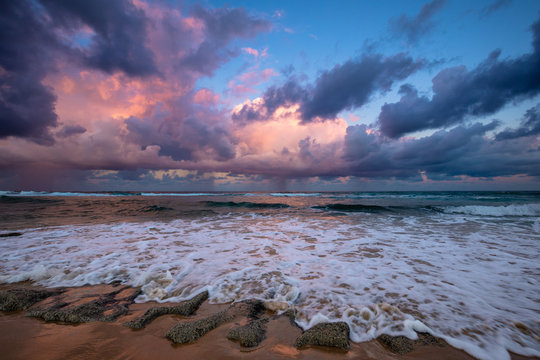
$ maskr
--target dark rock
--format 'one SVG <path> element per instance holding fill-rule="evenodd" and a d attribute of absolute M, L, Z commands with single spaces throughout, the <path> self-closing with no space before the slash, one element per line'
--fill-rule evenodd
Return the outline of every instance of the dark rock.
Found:
<path fill-rule="evenodd" d="M 336 322 L 332 323 L 324 323 L 318 324 L 306 331 L 296 339 L 295 345 L 298 349 L 307 345 L 313 345 L 335 347 L 343 350 L 347 350 L 350 348 L 349 337 L 349 326 L 344 322 Z"/>
<path fill-rule="evenodd" d="M 259 345 L 261 341 L 265 338 L 266 332 L 266 324 L 268 321 L 268 319 L 257 319 L 259 320 L 254 320 L 244 326 L 234 328 L 229 331 L 227 335 L 227 339 L 235 341 L 239 341 L 240 345 L 244 347 L 253 347 Z"/>
<path fill-rule="evenodd" d="M 419 338 L 414 342 L 423 345 L 433 345 L 444 346 L 445 344 L 444 340 L 443 340 L 432 335 L 428 333 L 423 333 L 419 332 L 417 333 Z"/>
<path fill-rule="evenodd" d="M 418 333 L 418 340 L 412 340 L 404 336 L 392 336 L 384 334 L 378 337 L 377 340 L 387 347 L 391 351 L 398 354 L 403 355 L 408 353 L 412 351 L 415 346 L 422 345 L 433 345 L 444 346 L 444 341 L 427 333 Z"/>
<path fill-rule="evenodd" d="M 216 314 L 206 318 L 189 322 L 181 323 L 178 324 L 173 327 L 167 332 L 166 337 L 175 343 L 179 343 L 181 344 L 193 342 L 195 341 L 220 325 L 224 323 L 233 320 L 227 309 Z"/>
<path fill-rule="evenodd" d="M 130 289 L 130 287 L 125 287 L 115 291 L 99 296 L 96 300 L 92 300 L 81 305 L 72 306 L 67 303 L 57 303 L 47 309 L 36 309 L 28 312 L 25 316 L 41 318 L 46 321 L 64 322 L 74 324 L 95 321 L 113 321 L 119 316 L 128 314 L 128 305 L 134 301 L 135 297 L 139 294 L 138 290 L 133 293 L 130 296 L 116 300 L 115 296 L 126 289 Z"/>
<path fill-rule="evenodd" d="M 8 233 L 0 233 L 0 238 L 5 237 L 14 237 L 23 235 L 23 233 L 17 232 L 12 232 Z"/>
<path fill-rule="evenodd" d="M 43 290 L 23 288 L 14 288 L 0 291 L 0 310 L 5 311 L 20 311 L 25 310 L 37 303 L 51 296 L 57 295 L 63 292 L 63 290 Z"/>
<path fill-rule="evenodd" d="M 237 316 L 253 317 L 259 314 L 264 308 L 264 306 L 262 302 L 258 300 L 246 300 L 232 305 L 227 309 L 206 318 L 193 321 L 180 323 L 171 328 L 166 335 L 166 337 L 176 343 L 180 343 L 180 344 L 193 342 L 203 336 L 210 331 L 225 323 L 234 320 Z"/>
<path fill-rule="evenodd" d="M 26 316 L 40 318 L 46 321 L 63 322 L 74 324 L 95 321 L 112 321 L 121 315 L 125 315 L 128 311 L 127 307 L 114 304 L 113 305 L 109 298 L 103 297 L 79 306 L 64 309 L 64 306 L 56 306 L 52 308 L 44 310 L 36 310 L 28 312 Z M 105 312 L 113 312 L 108 315 L 104 315 Z"/>
<path fill-rule="evenodd" d="M 207 301 L 209 295 L 207 291 L 204 291 L 191 299 L 175 306 L 167 307 L 153 307 L 147 310 L 143 316 L 139 318 L 129 322 L 124 325 L 134 329 L 141 329 L 156 318 L 163 315 L 170 314 L 174 314 L 186 316 L 192 315 L 200 306 L 206 299 Z"/>
<path fill-rule="evenodd" d="M 403 355 L 412 351 L 413 349 L 414 341 L 404 336 L 391 336 L 384 334 L 377 337 L 378 341 L 385 345 L 391 351 L 398 354 Z"/>

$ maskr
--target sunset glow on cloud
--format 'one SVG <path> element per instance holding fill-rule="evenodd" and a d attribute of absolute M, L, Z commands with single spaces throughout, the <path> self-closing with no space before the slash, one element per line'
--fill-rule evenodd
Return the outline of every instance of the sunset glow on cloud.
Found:
<path fill-rule="evenodd" d="M 168 190 L 264 188 L 346 190 L 412 188 L 420 184 L 439 189 L 498 188 L 538 188 L 540 172 L 540 5 L 534 1 L 516 2 L 489 12 L 490 1 L 476 5 L 437 1 L 396 6 L 392 10 L 362 9 L 363 4 L 344 3 L 338 14 L 347 11 L 361 19 L 368 11 L 378 20 L 367 30 L 352 28 L 347 17 L 319 22 L 327 4 L 314 11 L 312 27 L 300 22 L 300 2 L 287 8 L 253 4 L 253 8 L 217 3 L 198 4 L 128 0 L 117 1 L 25 0 L 3 2 L 0 18 L 0 189 L 145 189 Z M 516 27 L 508 26 L 508 36 L 493 29 L 502 21 L 515 22 Z M 489 37 L 494 44 L 477 46 L 473 43 Z M 351 30 L 356 40 L 349 43 Z"/>

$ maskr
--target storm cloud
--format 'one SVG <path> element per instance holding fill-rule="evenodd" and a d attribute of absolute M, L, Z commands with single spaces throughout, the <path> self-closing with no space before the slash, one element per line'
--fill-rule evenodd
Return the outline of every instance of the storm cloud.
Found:
<path fill-rule="evenodd" d="M 281 106 L 300 104 L 300 111 L 303 123 L 335 119 L 340 111 L 354 109 L 365 105 L 376 92 L 384 93 L 390 90 L 394 82 L 404 79 L 425 66 L 425 62 L 421 60 L 415 60 L 405 54 L 401 53 L 396 55 L 385 57 L 379 54 L 365 54 L 360 59 L 350 60 L 320 74 L 313 85 L 303 85 L 294 77 L 290 77 L 282 86 L 273 86 L 267 89 L 262 97 L 264 101 L 264 111 L 250 104 L 244 105 L 242 109 L 233 114 L 233 119 L 242 123 L 266 119 L 273 114 L 275 110 Z"/>
<path fill-rule="evenodd" d="M 159 74 L 154 60 L 152 51 L 145 45 L 147 31 L 146 28 L 148 21 L 143 11 L 137 8 L 128 0 L 109 1 L 105 0 L 41 0 L 56 25 L 70 31 L 78 31 L 84 24 L 92 29 L 94 33 L 90 39 L 90 44 L 80 52 L 86 65 L 110 73 L 121 71 L 131 76 L 143 76 Z"/>
<path fill-rule="evenodd" d="M 528 136 L 540 135 L 540 104 L 537 104 L 536 106 L 527 110 L 525 114 L 521 123 L 520 127 L 516 129 L 507 129 L 497 134 L 496 137 L 497 140 L 513 139 Z"/>
<path fill-rule="evenodd" d="M 54 65 L 53 53 L 61 49 L 61 45 L 55 36 L 49 29 L 47 17 L 35 10 L 35 4 L 28 1 L 4 1 L 0 3 L 0 138 L 12 136 L 24 137 L 41 144 L 50 145 L 54 142 L 49 129 L 57 125 L 57 116 L 55 112 L 56 97 L 52 89 L 41 82 Z"/>
<path fill-rule="evenodd" d="M 398 103 L 387 103 L 382 106 L 378 119 L 381 131 L 386 135 L 393 138 L 397 138 L 405 134 L 426 129 L 432 129 L 454 125 L 473 117 L 483 116 L 493 114 L 511 101 L 532 97 L 540 93 L 540 20 L 533 24 L 533 52 L 514 59 L 500 59 L 500 50 L 493 51 L 488 58 L 469 72 L 464 65 L 445 69 L 439 72 L 432 80 L 434 96 L 430 99 L 425 96 L 419 96 L 417 90 L 411 85 L 403 85 L 400 90 L 401 98 Z"/>
<path fill-rule="evenodd" d="M 52 145 L 54 140 L 50 130 L 57 126 L 57 116 L 55 108 L 57 97 L 52 88 L 44 84 L 44 79 L 57 71 L 58 63 L 64 61 L 98 69 L 108 73 L 121 71 L 130 76 L 144 76 L 158 73 L 152 53 L 144 44 L 146 36 L 146 17 L 129 1 L 119 1 L 109 2 L 104 0 L 86 1 L 45 0 L 38 2 L 22 0 L 2 2 L 0 8 L 0 138 L 11 136 L 24 138 L 45 145 Z M 87 47 L 74 46 L 67 39 L 81 31 L 85 25 L 94 32 Z M 56 132 L 60 137 L 70 135 L 73 128 Z"/>
<path fill-rule="evenodd" d="M 487 133 L 494 130 L 499 124 L 496 120 L 487 124 L 476 123 L 467 126 L 461 125 L 449 130 L 440 130 L 429 136 L 397 142 L 388 140 L 384 135 L 369 131 L 365 125 L 357 125 L 349 127 L 345 139 L 345 159 L 357 176 L 386 178 L 390 177 L 403 178 L 417 177 L 420 172 L 450 178 L 462 176 L 479 177 L 505 176 L 518 173 L 533 176 L 540 176 L 540 165 L 537 160 L 540 155 L 540 151 L 536 140 L 530 137 L 518 139 L 511 141 L 499 141 L 499 137 L 492 139 L 488 137 Z"/>
<path fill-rule="evenodd" d="M 340 111 L 361 107 L 366 103 L 375 92 L 385 92 L 389 90 L 394 82 L 405 79 L 411 74 L 424 66 L 424 61 L 416 61 L 405 54 L 399 54 L 388 57 L 375 54 L 371 55 L 365 55 L 358 61 L 348 61 L 341 65 L 337 65 L 333 69 L 323 72 L 318 78 L 308 100 L 301 105 L 302 116 L 305 122 L 311 121 L 315 118 L 335 118 Z"/>

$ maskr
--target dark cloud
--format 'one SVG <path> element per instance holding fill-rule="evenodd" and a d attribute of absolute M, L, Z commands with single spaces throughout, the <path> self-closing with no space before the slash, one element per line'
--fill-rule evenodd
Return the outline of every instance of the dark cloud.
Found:
<path fill-rule="evenodd" d="M 23 137 L 41 144 L 50 145 L 54 142 L 49 129 L 57 125 L 57 116 L 55 112 L 56 97 L 51 88 L 44 85 L 42 81 L 50 69 L 54 68 L 53 55 L 61 46 L 54 35 L 49 29 L 47 18 L 35 8 L 35 4 L 29 1 L 0 1 L 0 138 L 11 136 Z"/>
<path fill-rule="evenodd" d="M 375 132 L 367 131 L 366 125 L 349 126 L 345 140 L 344 156 L 349 170 L 344 174 L 364 177 L 385 178 L 415 178 L 423 170 L 429 177 L 450 178 L 462 176 L 482 177 L 506 176 L 520 174 L 540 176 L 540 165 L 538 161 L 540 151 L 534 139 L 528 137 L 506 141 L 493 140 L 487 137 L 486 133 L 495 129 L 499 123 L 494 121 L 485 125 L 478 123 L 467 126 L 459 126 L 450 130 L 440 130 L 429 136 L 397 142 L 393 141 Z"/>
<path fill-rule="evenodd" d="M 453 162 L 457 159 L 463 158 L 475 153 L 484 141 L 482 138 L 486 132 L 495 129 L 498 124 L 497 120 L 485 125 L 478 123 L 468 127 L 459 126 L 449 131 L 440 130 L 430 136 L 411 141 L 405 146 L 393 155 L 393 159 L 399 162 L 405 162 L 410 166 L 423 169 Z"/>
<path fill-rule="evenodd" d="M 88 48 L 82 51 L 85 63 L 89 66 L 111 73 L 121 71 L 131 76 L 144 76 L 158 74 L 151 50 L 145 45 L 147 20 L 143 11 L 137 8 L 128 0 L 111 1 L 107 0 L 41 0 L 42 4 L 46 7 L 56 26 L 74 30 L 78 29 L 83 24 L 89 26 L 95 33 Z"/>
<path fill-rule="evenodd" d="M 205 75 L 212 76 L 215 69 L 217 69 L 221 64 L 226 62 L 230 58 L 238 54 L 237 52 L 228 49 L 224 49 L 220 46 L 218 44 L 205 41 L 198 48 L 181 60 L 181 66 L 186 69 Z"/>
<path fill-rule="evenodd" d="M 379 92 L 383 93 L 389 91 L 394 82 L 405 79 L 411 74 L 425 66 L 424 60 L 416 61 L 402 53 L 388 57 L 378 54 L 363 55 L 360 59 L 348 61 L 320 74 L 313 86 L 302 86 L 296 77 L 290 77 L 282 86 L 273 86 L 267 89 L 263 95 L 264 103 L 264 111 L 259 107 L 252 104 L 245 105 L 241 110 L 233 114 L 233 120 L 240 123 L 248 123 L 254 121 L 263 120 L 271 116 L 278 107 L 299 103 L 301 116 L 304 123 L 316 120 L 326 120 L 336 118 L 339 112 L 360 107 L 367 103 L 373 94 Z"/>
<path fill-rule="evenodd" d="M 395 138 L 414 131 L 444 127 L 459 123 L 471 117 L 489 115 L 494 113 L 511 101 L 532 97 L 540 93 L 540 20 L 533 25 L 533 52 L 514 59 L 499 60 L 500 50 L 492 52 L 487 59 L 469 72 L 464 65 L 445 69 L 439 72 L 432 80 L 434 94 L 430 100 L 424 96 L 419 96 L 417 91 L 410 85 L 401 86 L 400 92 L 402 96 L 399 102 L 383 105 L 378 119 L 381 131 L 387 136 Z"/>
<path fill-rule="evenodd" d="M 233 112 L 232 116 L 232 120 L 236 123 L 240 125 L 246 125 L 255 121 L 263 120 L 265 118 L 265 114 L 261 114 L 260 109 L 256 107 L 251 104 L 247 104 L 242 106 L 242 108 L 238 111 Z"/>
<path fill-rule="evenodd" d="M 369 132 L 366 125 L 357 125 L 353 126 L 349 126 L 346 131 L 345 142 L 345 146 L 344 159 L 352 161 L 358 161 L 364 159 L 374 153 L 378 152 L 380 148 L 379 138 L 373 134 Z"/>
<path fill-rule="evenodd" d="M 496 139 L 498 140 L 513 139 L 528 136 L 540 135 L 540 104 L 537 104 L 536 106 L 527 110 L 524 116 L 520 127 L 516 129 L 507 129 L 497 134 Z"/>
<path fill-rule="evenodd" d="M 66 125 L 61 128 L 56 134 L 57 137 L 64 138 L 79 134 L 85 133 L 88 130 L 82 126 L 78 125 Z"/>
<path fill-rule="evenodd" d="M 294 104 L 295 103 L 303 103 L 307 102 L 310 96 L 308 90 L 301 86 L 296 79 L 297 78 L 292 77 L 283 85 L 279 87 L 273 86 L 266 90 L 263 96 L 265 106 L 267 109 L 269 114 L 273 114 L 276 109 L 281 106 Z"/>
<path fill-rule="evenodd" d="M 233 39 L 253 37 L 259 33 L 270 30 L 271 25 L 268 21 L 249 15 L 244 8 L 230 8 L 226 7 L 217 9 L 208 9 L 196 4 L 193 9 L 191 15 L 202 20 L 205 25 L 205 39 L 199 46 L 194 49 L 181 61 L 181 65 L 190 70 L 206 75 L 212 75 L 215 69 L 230 58 L 237 55 L 238 51 L 230 50 L 225 48 Z"/>
<path fill-rule="evenodd" d="M 340 111 L 360 107 L 369 101 L 371 95 L 378 91 L 383 93 L 390 90 L 392 84 L 396 81 L 405 79 L 411 74 L 424 66 L 424 61 L 415 61 L 404 53 L 389 57 L 384 57 L 380 55 L 365 55 L 358 61 L 349 61 L 321 74 L 317 80 L 308 100 L 303 103 L 301 107 L 303 120 L 307 122 L 317 118 L 335 118 Z"/>
<path fill-rule="evenodd" d="M 51 88 L 42 83 L 43 79 L 56 70 L 56 63 L 62 59 L 71 62 L 82 60 L 82 64 L 108 72 L 122 71 L 129 75 L 143 76 L 157 73 L 151 51 L 144 46 L 147 22 L 142 11 L 138 10 L 128 0 L 111 2 L 104 0 L 89 1 L 77 0 L 51 0 L 33 1 L 21 0 L 19 1 L 1 1 L 0 9 L 0 138 L 11 136 L 22 137 L 41 144 L 50 145 L 55 142 L 50 133 L 51 128 L 57 126 L 57 116 L 55 112 L 56 96 Z M 81 49 L 69 46 L 64 36 L 78 32 L 84 24 L 95 32 L 88 47 Z M 81 130 L 66 128 L 58 132 L 59 137 L 67 136 Z"/>
<path fill-rule="evenodd" d="M 391 31 L 397 36 L 405 36 L 409 42 L 413 43 L 417 42 L 420 37 L 433 28 L 434 23 L 431 21 L 435 14 L 441 10 L 445 4 L 447 0 L 434 0 L 424 5 L 415 17 L 408 17 L 404 15 L 389 20 Z"/>
<path fill-rule="evenodd" d="M 506 7 L 513 1 L 511 0 L 497 0 L 479 10 L 482 17 L 486 17 L 505 7 Z"/>
<path fill-rule="evenodd" d="M 281 86 L 271 86 L 265 91 L 262 97 L 264 101 L 262 106 L 252 103 L 244 105 L 239 111 L 236 111 L 231 115 L 234 122 L 240 125 L 245 125 L 257 121 L 263 121 L 266 119 L 270 118 L 277 108 L 298 103 L 305 103 L 309 101 L 310 93 L 306 88 L 299 84 L 298 80 L 293 75 Z"/>
<path fill-rule="evenodd" d="M 218 9 L 210 9 L 197 5 L 193 8 L 192 15 L 204 21 L 206 27 L 205 31 L 207 36 L 213 41 L 225 44 L 236 38 L 249 38 L 254 36 L 261 32 L 270 30 L 271 24 L 266 20 L 250 16 L 244 8 L 230 8 L 226 7 Z"/>

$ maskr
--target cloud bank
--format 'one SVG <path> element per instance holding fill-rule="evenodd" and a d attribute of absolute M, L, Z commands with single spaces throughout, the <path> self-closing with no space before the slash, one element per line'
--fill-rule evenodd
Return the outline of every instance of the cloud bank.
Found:
<path fill-rule="evenodd" d="M 499 49 L 492 52 L 484 61 L 468 70 L 465 66 L 446 67 L 433 76 L 430 98 L 409 83 L 412 76 L 427 70 L 430 62 L 406 53 L 384 54 L 368 52 L 320 70 L 312 81 L 296 71 L 278 72 L 262 60 L 273 57 L 267 47 L 256 48 L 249 42 L 276 29 L 269 18 L 242 8 L 197 6 L 183 8 L 171 3 L 130 0 L 114 1 L 22 0 L 0 4 L 0 153 L 1 185 L 9 187 L 51 187 L 68 178 L 76 186 L 108 187 L 112 184 L 158 184 L 162 181 L 206 184 L 252 184 L 270 179 L 281 184 L 288 179 L 341 183 L 353 179 L 421 182 L 522 177 L 537 179 L 540 174 L 540 104 L 527 109 L 514 127 L 486 118 L 509 105 L 536 98 L 540 89 L 540 20 L 532 24 L 532 51 L 513 58 L 502 58 Z M 415 17 L 400 16 L 390 21 L 413 43 L 420 34 L 432 28 L 434 19 L 446 2 L 434 1 L 425 5 Z M 252 62 L 230 76 L 227 90 L 221 93 L 199 82 L 215 75 L 225 64 L 242 55 Z M 382 105 L 377 116 L 358 125 L 351 113 L 398 89 L 399 97 Z M 428 129 L 428 135 L 417 135 Z"/>

